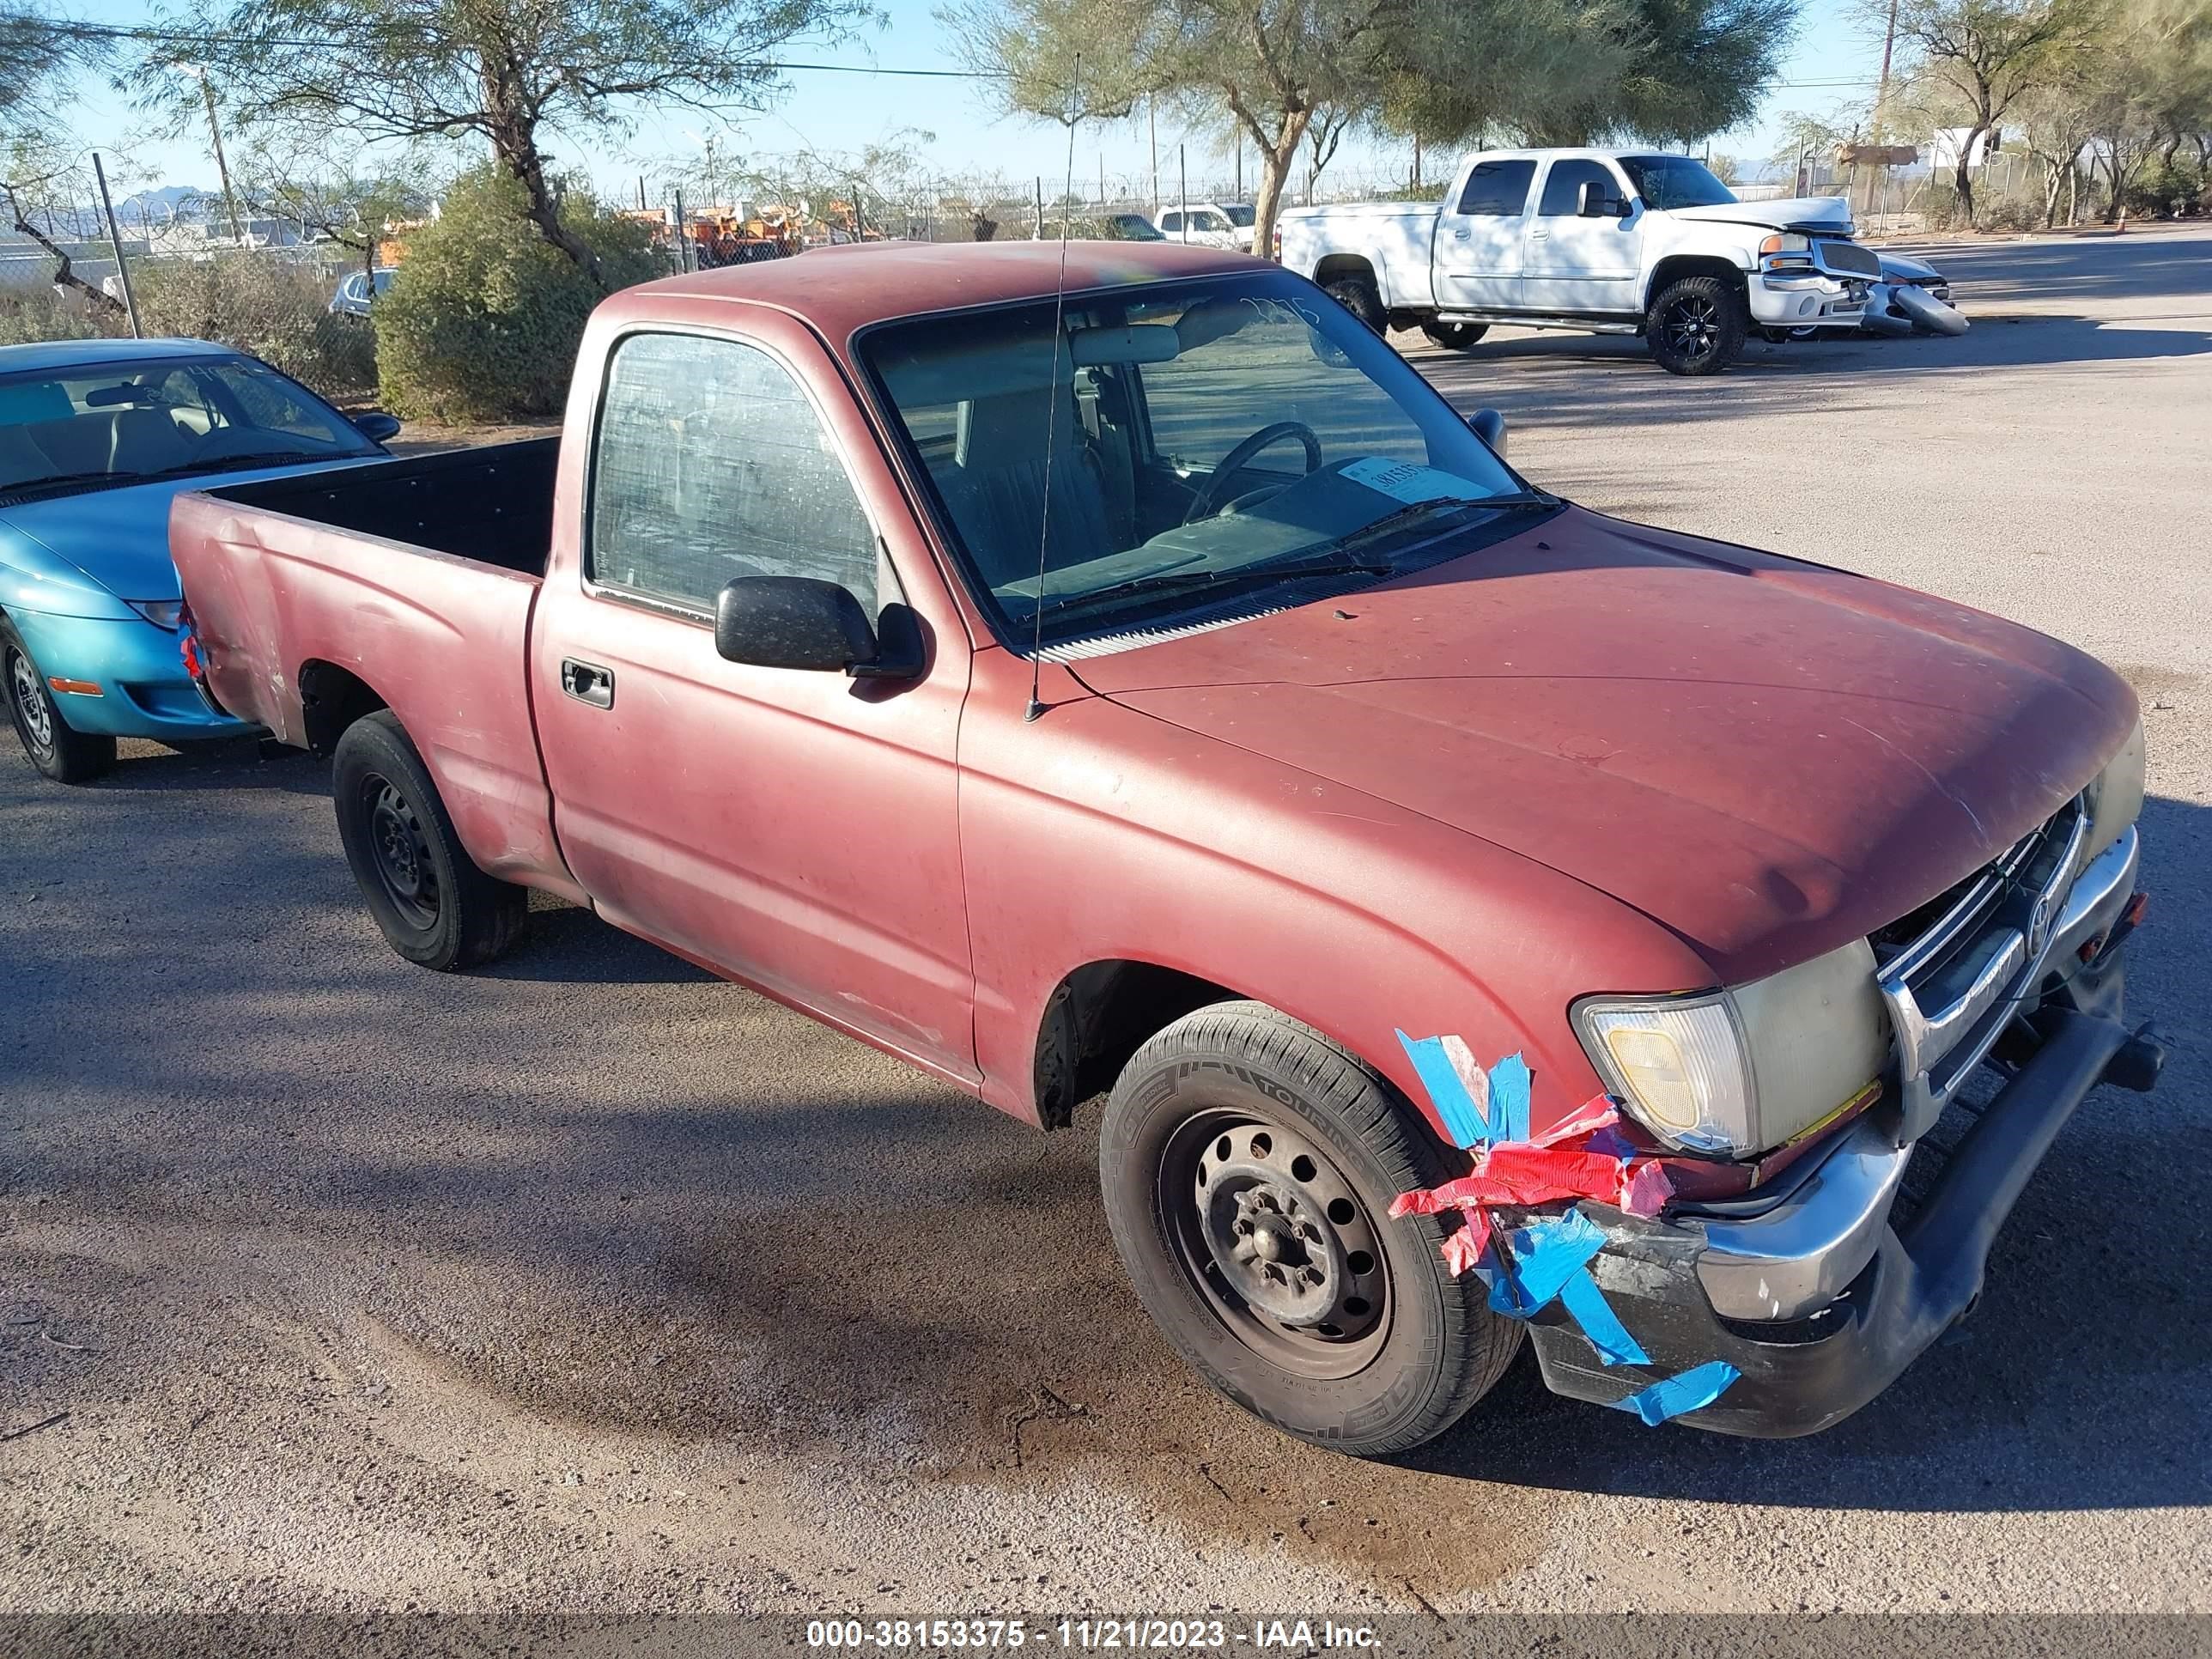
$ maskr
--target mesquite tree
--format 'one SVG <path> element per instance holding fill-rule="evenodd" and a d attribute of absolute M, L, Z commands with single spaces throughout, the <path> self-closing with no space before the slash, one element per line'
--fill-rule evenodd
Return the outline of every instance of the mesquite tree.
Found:
<path fill-rule="evenodd" d="M 319 123 L 375 143 L 477 138 L 523 189 L 526 213 L 541 234 L 604 288 L 607 283 L 593 249 L 563 221 L 547 136 L 625 126 L 642 106 L 682 105 L 721 112 L 759 107 L 779 82 L 773 55 L 799 40 L 837 35 L 871 14 L 864 0 L 208 0 L 200 10 L 161 22 L 172 33 L 138 66 L 134 82 L 148 104 L 181 111 L 199 92 L 174 71 L 188 64 L 204 70 L 241 125 Z"/>

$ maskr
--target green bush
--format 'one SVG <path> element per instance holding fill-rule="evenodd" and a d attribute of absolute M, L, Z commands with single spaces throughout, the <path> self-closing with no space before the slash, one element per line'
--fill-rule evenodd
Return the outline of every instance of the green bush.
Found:
<path fill-rule="evenodd" d="M 147 334 L 215 340 L 258 357 L 330 398 L 348 398 L 368 392 L 376 383 L 374 337 L 356 319 L 331 314 L 327 306 L 337 279 L 314 266 L 292 263 L 263 253 L 237 252 L 204 259 L 163 258 L 134 263 L 132 275 L 142 322 Z"/>
<path fill-rule="evenodd" d="M 394 413 L 413 419 L 453 423 L 553 414 L 562 406 L 586 319 L 603 294 L 588 276 L 525 217 L 526 197 L 512 176 L 489 166 L 463 176 L 445 197 L 440 218 L 411 233 L 392 288 L 374 307 L 382 403 Z M 610 287 L 626 287 L 659 274 L 644 227 L 605 213 L 586 195 L 572 191 L 564 200 L 562 221 L 597 254 Z"/>

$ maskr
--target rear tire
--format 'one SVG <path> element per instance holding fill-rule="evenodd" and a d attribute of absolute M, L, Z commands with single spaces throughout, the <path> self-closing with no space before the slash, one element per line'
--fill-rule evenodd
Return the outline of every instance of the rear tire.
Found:
<path fill-rule="evenodd" d="M 10 624 L 0 622 L 0 695 L 5 695 L 10 720 L 26 756 L 36 770 L 51 781 L 72 785 L 88 782 L 111 770 L 117 757 L 116 740 L 112 736 L 81 733 L 70 726 L 63 717 L 44 675 Z"/>
<path fill-rule="evenodd" d="M 488 962 L 506 950 L 527 919 L 528 890 L 486 875 L 468 856 L 417 750 L 389 709 L 356 720 L 341 736 L 333 757 L 333 800 L 346 857 L 373 917 L 393 949 L 410 962 L 441 972 Z"/>
<path fill-rule="evenodd" d="M 1747 306 L 1737 285 L 1712 276 L 1695 276 L 1671 283 L 1654 298 L 1647 313 L 1645 333 L 1649 354 L 1668 372 L 1686 377 L 1719 374 L 1741 356 L 1748 323 Z"/>
<path fill-rule="evenodd" d="M 1452 350 L 1470 349 L 1487 334 L 1489 326 L 1486 324 L 1432 322 L 1421 325 L 1421 331 L 1433 343 L 1443 349 Z"/>
<path fill-rule="evenodd" d="M 1324 285 L 1323 290 L 1378 336 L 1387 332 L 1388 315 L 1372 277 L 1364 276 L 1340 276 Z"/>
<path fill-rule="evenodd" d="M 1362 1457 L 1401 1453 L 1448 1429 L 1496 1382 L 1520 1348 L 1521 1328 L 1489 1310 L 1480 1280 L 1449 1274 L 1437 1248 L 1457 1218 L 1386 1217 L 1394 1195 L 1449 1178 L 1440 1146 L 1380 1075 L 1308 1026 L 1255 1002 L 1206 1006 L 1174 1023 L 1139 1049 L 1115 1083 L 1102 1125 L 1101 1178 L 1109 1230 L 1140 1301 L 1179 1354 L 1217 1391 L 1291 1435 Z"/>

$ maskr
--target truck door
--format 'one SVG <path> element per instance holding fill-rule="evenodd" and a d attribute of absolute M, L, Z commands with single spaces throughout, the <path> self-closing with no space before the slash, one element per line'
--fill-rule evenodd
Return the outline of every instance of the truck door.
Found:
<path fill-rule="evenodd" d="M 872 617 L 906 598 L 890 551 L 901 550 L 908 571 L 936 580 L 877 445 L 848 398 L 815 398 L 807 384 L 839 386 L 823 349 L 798 325 L 763 310 L 738 334 L 659 328 L 619 336 L 606 365 L 581 512 L 562 520 L 581 547 L 558 550 L 537 609 L 531 646 L 532 699 L 561 845 L 570 869 L 606 918 L 951 1076 L 973 1080 L 972 985 L 957 841 L 955 742 L 969 655 L 957 616 L 926 618 L 927 666 L 918 679 L 880 680 L 732 663 L 715 651 L 713 612 L 722 585 L 746 573 L 816 576 L 846 585 Z M 945 613 L 949 604 L 939 586 L 925 603 Z"/>
<path fill-rule="evenodd" d="M 1638 309 L 1644 214 L 1636 209 L 1626 218 L 1612 212 L 1595 217 L 1580 216 L 1580 196 L 1584 185 L 1595 185 L 1607 203 L 1632 203 L 1633 193 L 1606 162 L 1594 158 L 1564 158 L 1550 162 L 1526 236 L 1523 303 L 1531 311 L 1565 315 L 1608 313 L 1633 315 Z"/>
<path fill-rule="evenodd" d="M 1505 157 L 1481 161 L 1474 165 L 1455 201 L 1448 203 L 1437 219 L 1432 252 L 1436 302 L 1443 308 L 1518 309 L 1522 304 L 1524 221 L 1537 162 L 1532 158 Z"/>

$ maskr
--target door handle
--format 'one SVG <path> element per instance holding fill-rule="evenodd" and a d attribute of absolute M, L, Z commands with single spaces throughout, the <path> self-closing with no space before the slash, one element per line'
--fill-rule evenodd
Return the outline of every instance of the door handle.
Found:
<path fill-rule="evenodd" d="M 607 708 L 611 707 L 614 693 L 614 675 L 605 666 L 566 658 L 561 664 L 561 687 L 566 695 L 596 708 Z"/>
<path fill-rule="evenodd" d="M 1466 228 L 1454 231 L 1454 240 L 1462 241 L 1468 240 L 1470 233 Z"/>

